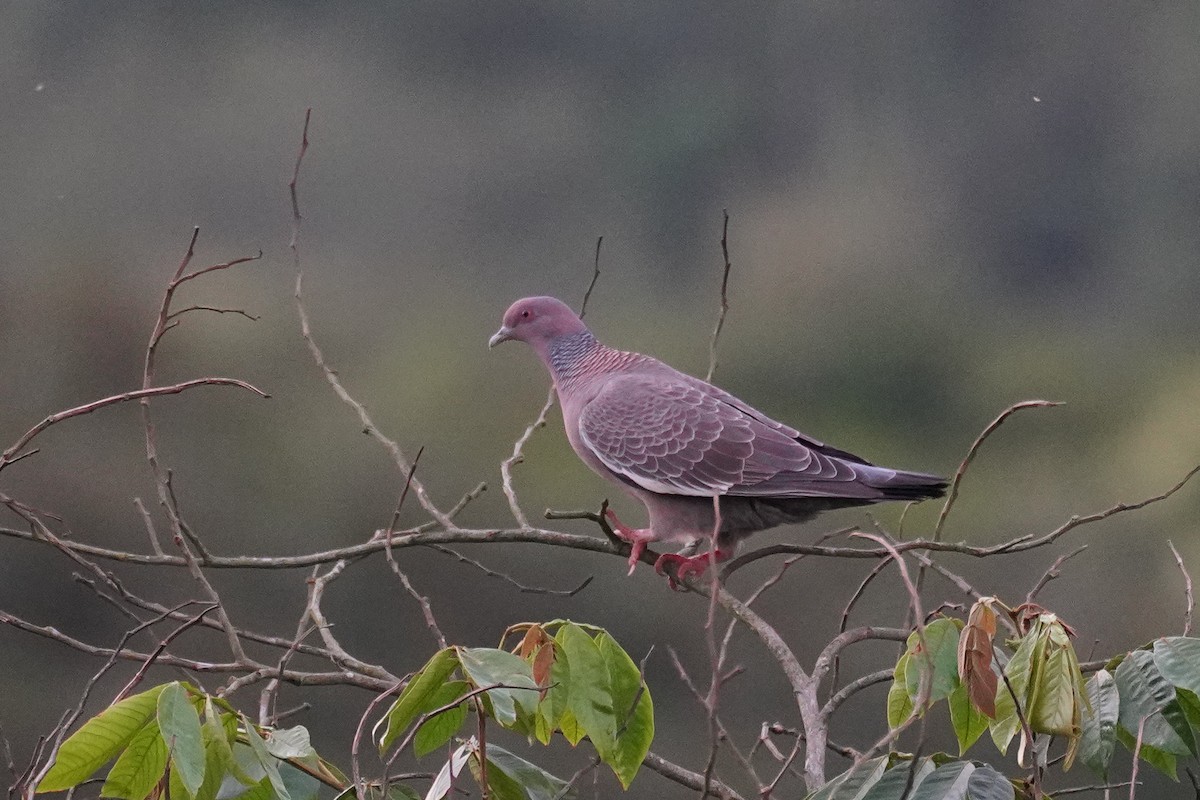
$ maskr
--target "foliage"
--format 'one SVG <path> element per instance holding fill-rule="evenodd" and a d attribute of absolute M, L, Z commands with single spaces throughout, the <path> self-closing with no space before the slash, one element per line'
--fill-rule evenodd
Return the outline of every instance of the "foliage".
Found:
<path fill-rule="evenodd" d="M 885 708 L 889 727 L 895 732 L 945 698 L 961 756 L 988 730 L 997 749 L 1004 754 L 1014 736 L 1021 734 L 1018 761 L 1024 765 L 1030 752 L 1038 769 L 1046 767 L 1049 737 L 1065 740 L 1064 771 L 1070 769 L 1076 757 L 1105 781 L 1118 740 L 1148 763 L 1174 778 L 1177 758 L 1200 754 L 1200 638 L 1166 637 L 1117 658 L 1085 679 L 1071 643 L 1072 630 L 1055 615 L 1029 603 L 1009 612 L 1021 635 L 1008 644 L 1013 651 L 1002 668 L 992 656 L 996 598 L 983 598 L 972 609 L 967 623 L 948 618 L 937 618 L 909 637 L 905 651 L 897 661 Z M 865 781 L 863 763 L 835 781 Z M 957 664 L 947 654 L 958 650 Z M 869 782 L 881 780 L 882 771 Z"/>
<path fill-rule="evenodd" d="M 585 737 L 627 789 L 647 754 L 654 732 L 653 701 L 636 664 L 605 630 L 560 619 L 547 623 L 516 626 L 524 635 L 515 649 L 448 647 L 437 652 L 411 678 L 376 726 L 381 753 L 410 747 L 418 758 L 449 745 L 474 710 L 482 728 L 486 719 L 547 745 L 556 731 L 575 746 Z M 269 729 L 256 726 L 223 700 L 177 680 L 118 701 L 87 722 L 63 743 L 53 764 L 38 786 L 39 793 L 75 788 L 115 758 L 105 778 L 101 795 L 124 800 L 144 800 L 169 785 L 171 797 L 186 800 L 213 800 L 223 786 L 222 798 L 312 800 L 321 784 L 338 788 L 346 795 L 358 794 L 358 787 L 314 752 L 306 728 Z M 436 800 L 446 795 L 465 766 L 496 800 L 549 800 L 562 794 L 568 783 L 501 747 L 472 736 L 455 747 L 425 797 Z M 391 797 L 409 797 L 411 787 L 388 786 Z M 363 783 L 367 795 L 381 794 L 383 786 Z"/>

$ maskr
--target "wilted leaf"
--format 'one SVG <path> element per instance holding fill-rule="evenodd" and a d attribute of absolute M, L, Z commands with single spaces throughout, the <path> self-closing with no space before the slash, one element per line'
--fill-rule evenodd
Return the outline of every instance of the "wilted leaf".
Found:
<path fill-rule="evenodd" d="M 156 713 L 158 697 L 165 686 L 157 686 L 147 691 L 127 698 L 109 707 L 88 721 L 61 745 L 53 766 L 38 785 L 37 792 L 60 791 L 70 788 L 85 780 L 125 748 L 135 736 Z"/>
<path fill-rule="evenodd" d="M 973 606 L 966 625 L 960 635 L 957 657 L 958 677 L 965 687 L 970 701 L 977 709 L 990 718 L 994 718 L 996 714 L 995 703 L 998 680 L 992 668 L 993 656 L 993 642 L 996 631 L 996 615 L 989 602 L 979 601 Z"/>
<path fill-rule="evenodd" d="M 541 625 L 530 625 L 517 649 L 517 654 L 523 659 L 527 660 L 545 644 L 550 641 L 550 638 Z"/>
<path fill-rule="evenodd" d="M 472 753 L 478 749 L 478 744 L 473 736 L 469 741 L 461 745 L 455 750 L 434 779 L 423 800 L 443 800 L 451 791 L 454 780 L 467 764 Z"/>
<path fill-rule="evenodd" d="M 538 648 L 532 662 L 532 675 L 536 684 L 543 689 L 542 697 L 546 696 L 545 691 L 552 681 L 550 677 L 555 658 L 554 642 L 547 641 Z"/>
<path fill-rule="evenodd" d="M 1057 621 L 1051 621 L 1034 630 L 1043 638 L 1040 661 L 1041 669 L 1037 671 L 1036 685 L 1031 685 L 1030 701 L 1026 716 L 1033 732 L 1073 737 L 1079 734 L 1079 693 L 1078 686 L 1080 677 L 1069 638 Z"/>

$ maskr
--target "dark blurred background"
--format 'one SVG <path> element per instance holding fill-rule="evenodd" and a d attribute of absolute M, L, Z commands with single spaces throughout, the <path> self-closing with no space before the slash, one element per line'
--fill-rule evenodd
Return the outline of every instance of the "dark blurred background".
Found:
<path fill-rule="evenodd" d="M 525 294 L 552 293 L 577 303 L 590 276 L 596 237 L 605 238 L 589 319 L 600 338 L 703 375 L 721 278 L 721 209 L 729 209 L 733 277 L 717 382 L 810 434 L 883 463 L 950 474 L 980 429 L 1011 402 L 1039 396 L 1069 405 L 1014 417 L 987 445 L 969 475 L 946 536 L 982 544 L 1052 529 L 1072 515 L 1160 493 L 1200 460 L 1200 361 L 1197 357 L 1200 232 L 1200 8 L 1193 4 L 727 4 L 29 3 L 0 6 L 0 439 L 9 443 L 49 412 L 139 386 L 142 356 L 162 290 L 199 224 L 198 265 L 263 251 L 263 260 L 188 286 L 180 302 L 243 307 L 262 319 L 195 315 L 163 342 L 159 381 L 217 374 L 246 378 L 274 395 L 264 402 L 233 390 L 205 389 L 156 402 L 162 449 L 193 525 L 216 553 L 291 554 L 361 541 L 388 522 L 399 486 L 394 467 L 322 381 L 301 340 L 292 300 L 290 177 L 306 106 L 315 109 L 301 182 L 303 272 L 315 332 L 348 387 L 410 452 L 425 446 L 420 472 L 444 507 L 482 479 L 493 486 L 462 518 L 469 525 L 510 525 L 497 468 L 544 398 L 548 379 L 527 350 L 484 347 L 509 301 Z M 703 678 L 705 604 L 611 558 L 515 546 L 470 548 L 470 554 L 529 583 L 566 588 L 593 574 L 595 583 L 572 600 L 526 595 L 435 552 L 403 552 L 403 561 L 455 642 L 491 646 L 508 623 L 563 616 L 607 626 L 637 659 L 655 644 L 647 673 L 658 704 L 658 752 L 699 770 L 707 753 L 702 712 L 670 668 L 667 645 Z M 1017 602 L 1056 556 L 1090 542 L 1041 599 L 1078 628 L 1080 657 L 1108 655 L 1182 628 L 1184 591 L 1166 540 L 1195 568 L 1200 490 L 1191 486 L 1165 503 L 1074 532 L 1046 551 L 985 562 L 945 558 L 982 590 Z M 43 452 L 5 471 L 0 490 L 60 516 L 79 540 L 144 551 L 148 546 L 132 498 L 154 498 L 134 406 L 64 423 L 38 439 Z M 21 764 L 99 663 L 60 646 L 4 627 L 0 632 L 0 721 Z M 418 610 L 379 560 L 354 566 L 330 590 L 325 607 L 351 651 L 404 674 L 433 652 Z M 0 608 L 99 644 L 113 644 L 128 622 L 71 579 L 72 565 L 46 547 L 0 540 Z M 841 608 L 870 563 L 800 562 L 761 607 L 808 662 L 836 628 Z M 574 460 L 555 412 L 516 473 L 525 509 L 596 507 L 611 489 Z M 725 691 L 725 720 L 747 747 L 763 720 L 795 722 L 785 683 L 755 640 L 739 635 L 734 655 L 749 671 Z M 303 603 L 305 572 L 213 575 L 238 620 L 290 638 Z M 302 722 L 332 759 L 345 763 L 354 725 L 370 698 L 360 691 L 286 689 L 281 704 L 313 701 Z M 883 727 L 883 687 L 847 707 L 834 735 L 861 746 Z M 181 572 L 119 569 L 130 585 L 165 602 L 199 595 Z M 855 619 L 890 624 L 900 620 L 902 593 L 891 575 L 867 595 Z M 865 516 L 850 512 L 754 541 L 805 540 Z M 895 659 L 893 646 L 866 644 L 850 655 L 847 670 L 875 669 Z M 690 797 L 651 773 L 642 775 L 630 797 Z M 509 745 L 568 776 L 583 760 Z M 777 566 L 760 562 L 730 584 L 743 594 Z M 196 633 L 180 650 L 221 654 L 221 640 Z M 910 512 L 907 532 L 928 532 L 937 509 Z M 963 599 L 932 577 L 927 602 Z M 878 509 L 882 524 L 894 525 L 899 509 Z M 984 740 L 972 755 L 999 760 Z M 253 711 L 256 691 L 234 697 Z M 402 524 L 423 521 L 410 503 Z M 1065 783 L 1089 783 L 1080 766 Z"/>

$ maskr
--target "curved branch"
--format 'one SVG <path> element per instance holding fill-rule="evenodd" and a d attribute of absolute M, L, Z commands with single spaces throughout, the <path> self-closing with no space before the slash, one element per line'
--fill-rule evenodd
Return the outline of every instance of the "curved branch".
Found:
<path fill-rule="evenodd" d="M 252 392 L 265 399 L 271 396 L 249 383 L 238 379 L 219 377 L 204 377 L 190 380 L 167 386 L 145 388 L 107 397 L 49 415 L 31 428 L 0 456 L 0 470 L 24 456 L 17 454 L 37 436 L 48 428 L 62 421 L 91 413 L 102 408 L 144 398 L 181 393 L 191 388 L 203 385 L 223 385 L 239 387 Z"/>

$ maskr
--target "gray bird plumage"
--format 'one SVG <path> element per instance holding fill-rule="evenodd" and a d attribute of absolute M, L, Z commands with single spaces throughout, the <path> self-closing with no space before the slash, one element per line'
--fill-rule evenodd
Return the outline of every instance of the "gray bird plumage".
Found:
<path fill-rule="evenodd" d="M 551 297 L 531 297 L 513 303 L 489 345 L 516 339 L 530 344 L 548 368 L 561 401 L 567 436 L 574 450 L 587 465 L 640 500 L 647 508 L 651 526 L 633 530 L 609 515 L 615 531 L 632 544 L 631 571 L 647 542 L 663 540 L 689 541 L 710 536 L 718 520 L 713 498 L 718 498 L 720 520 L 715 553 L 688 558 L 672 554 L 661 556 L 655 567 L 661 572 L 672 562 L 679 577 L 701 572 L 710 561 L 728 558 L 742 537 L 781 524 L 806 521 L 822 511 L 890 500 L 913 501 L 942 496 L 947 482 L 938 476 L 876 466 L 855 455 L 823 444 L 773 419 L 725 391 L 645 355 L 612 349 L 598 342 L 571 308 Z"/>

